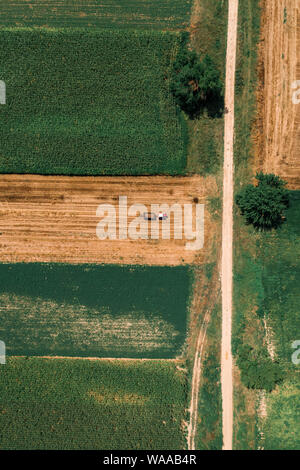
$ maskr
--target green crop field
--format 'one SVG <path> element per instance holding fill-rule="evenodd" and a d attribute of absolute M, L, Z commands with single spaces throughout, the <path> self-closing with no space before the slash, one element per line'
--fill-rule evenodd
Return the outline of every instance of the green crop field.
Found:
<path fill-rule="evenodd" d="M 113 361 L 97 361 L 66 359 L 10 358 L 5 366 L 1 366 L 0 383 L 0 449 L 104 449 L 135 449 L 181 449 L 185 447 L 185 441 L 182 424 L 187 406 L 187 385 L 185 373 L 178 369 L 176 363 L 161 361 Z"/>
<path fill-rule="evenodd" d="M 48 355 L 87 357 L 175 358 L 180 355 L 185 342 L 192 274 L 188 267 L 143 267 L 108 265 L 74 265 L 31 263 L 30 264 L 0 264 L 0 337 L 6 344 L 8 356 L 16 356 L 25 355 L 29 356 Z"/>
<path fill-rule="evenodd" d="M 78 30 L 74 31 L 52 30 L 5 29 L 0 31 L 0 47 L 2 51 L 0 59 L 1 79 L 6 82 L 7 104 L 0 107 L 1 128 L 0 133 L 0 173 L 30 173 L 76 175 L 101 175 L 180 174 L 184 172 L 186 161 L 185 121 L 175 105 L 169 90 L 168 78 L 172 59 L 178 47 L 179 37 L 174 33 L 146 32 L 94 31 Z"/>
<path fill-rule="evenodd" d="M 1 24 L 12 26 L 39 26 L 105 28 L 163 29 L 168 30 L 183 29 L 188 26 L 192 0 L 88 0 L 35 0 L 8 0 L 1 2 Z"/>

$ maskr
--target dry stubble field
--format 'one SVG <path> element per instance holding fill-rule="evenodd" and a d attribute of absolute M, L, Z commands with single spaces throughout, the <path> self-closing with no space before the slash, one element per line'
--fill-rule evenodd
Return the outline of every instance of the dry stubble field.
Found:
<path fill-rule="evenodd" d="M 299 0 L 263 0 L 262 36 L 260 46 L 259 70 L 260 78 L 260 87 L 258 99 L 259 103 L 258 110 L 259 116 L 258 121 L 256 155 L 256 167 L 266 172 L 272 172 L 279 175 L 287 181 L 289 189 L 300 189 L 300 161 L 299 157 L 300 143 L 300 105 L 293 104 L 292 97 L 295 91 L 292 87 L 293 82 L 300 80 L 300 4 Z"/>
<path fill-rule="evenodd" d="M 98 263 L 168 265 L 208 262 L 213 240 L 214 226 L 207 207 L 205 207 L 205 233 L 204 248 L 199 251 L 190 251 L 185 248 L 186 240 L 174 240 L 173 217 L 171 217 L 171 240 L 162 240 L 160 234 L 160 240 L 99 240 L 96 235 L 96 227 L 101 218 L 95 215 L 99 204 L 111 204 L 118 207 L 119 196 L 128 196 L 128 207 L 132 204 L 142 203 L 150 210 L 150 204 L 191 204 L 195 199 L 205 204 L 208 198 L 216 195 L 216 184 L 214 178 L 189 177 L 71 177 L 28 175 L 0 175 L 0 220 L 1 224 L 0 245 L 0 262 L 39 262 Z M 134 218 L 128 217 L 128 223 Z"/>

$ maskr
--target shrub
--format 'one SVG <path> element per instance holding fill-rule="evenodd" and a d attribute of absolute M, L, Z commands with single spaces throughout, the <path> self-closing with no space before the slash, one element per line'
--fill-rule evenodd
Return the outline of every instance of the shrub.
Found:
<path fill-rule="evenodd" d="M 289 195 L 288 191 L 285 187 L 286 183 L 281 179 L 273 174 L 269 174 L 257 173 L 256 178 L 259 184 L 255 185 L 249 184 L 240 191 L 236 197 L 236 202 L 240 209 L 242 214 L 245 218 L 247 224 L 252 224 L 257 230 L 269 230 L 273 228 L 278 228 L 285 220 L 285 212 L 289 205 Z"/>
<path fill-rule="evenodd" d="M 240 369 L 242 382 L 248 389 L 264 389 L 269 392 L 273 390 L 277 384 L 283 380 L 283 372 L 278 362 L 272 360 L 266 351 L 261 349 L 255 349 L 249 345 L 243 343 L 238 350 L 238 355 L 237 364 Z"/>
<path fill-rule="evenodd" d="M 191 51 L 187 47 L 185 38 L 183 39 L 180 50 L 174 63 L 171 78 L 171 91 L 174 96 L 176 102 L 180 107 L 184 111 L 192 118 L 199 113 L 206 107 L 209 112 L 212 111 L 211 106 L 216 104 L 220 105 L 220 98 L 222 95 L 222 85 L 219 72 L 216 68 L 210 56 L 206 54 L 201 61 L 195 51 Z"/>

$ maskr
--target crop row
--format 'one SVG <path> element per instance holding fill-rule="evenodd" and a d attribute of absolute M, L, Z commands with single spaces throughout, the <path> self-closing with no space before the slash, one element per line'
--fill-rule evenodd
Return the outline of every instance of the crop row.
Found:
<path fill-rule="evenodd" d="M 125 449 L 177 449 L 184 448 L 185 444 L 182 426 L 187 401 L 186 376 L 174 363 L 162 361 L 151 362 L 125 361 L 102 361 L 23 358 L 11 358 L 1 370 L 0 379 L 1 404 L 0 409 L 0 440 L 2 449 Z"/>
<path fill-rule="evenodd" d="M 149 267 L 106 265 L 73 265 L 33 263 L 0 264 L 0 339 L 5 341 L 8 355 L 20 355 L 37 356 L 41 355 L 89 357 L 174 358 L 180 354 L 185 343 L 191 276 L 189 269 L 185 267 Z"/>
<path fill-rule="evenodd" d="M 0 60 L 1 78 L 6 82 L 7 104 L 0 107 L 0 173 L 22 173 L 94 175 L 181 174 L 185 171 L 186 159 L 185 122 L 175 105 L 169 90 L 169 74 L 172 61 L 178 46 L 178 35 L 174 33 L 103 31 L 85 31 L 8 29 L 0 31 L 0 45 L 2 52 Z"/>
<path fill-rule="evenodd" d="M 182 29 L 188 26 L 190 13 L 192 5 L 192 0 L 103 0 L 92 0 L 88 2 L 81 0 L 33 0 L 29 2 L 25 0 L 6 0 L 4 5 L 1 5 L 1 24 L 7 26 L 37 26 L 64 27 L 79 27 L 121 29 L 146 29 L 167 30 Z"/>

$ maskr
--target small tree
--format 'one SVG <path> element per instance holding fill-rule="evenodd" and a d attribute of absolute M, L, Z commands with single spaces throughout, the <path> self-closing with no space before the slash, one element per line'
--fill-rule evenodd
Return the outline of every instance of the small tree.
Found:
<path fill-rule="evenodd" d="M 211 58 L 207 55 L 200 61 L 195 51 L 188 50 L 186 44 L 183 44 L 178 54 L 173 66 L 173 70 L 171 78 L 171 91 L 174 96 L 177 103 L 185 112 L 191 116 L 196 114 L 211 101 L 219 99 L 222 94 L 222 85 L 219 72 L 216 68 Z"/>
<path fill-rule="evenodd" d="M 236 197 L 236 202 L 240 209 L 248 224 L 252 224 L 256 229 L 263 230 L 270 230 L 273 228 L 277 228 L 285 221 L 285 212 L 289 205 L 289 195 L 288 191 L 285 187 L 286 183 L 281 179 L 273 174 L 269 174 L 257 173 L 256 178 L 258 185 L 248 185 L 239 192 Z"/>
<path fill-rule="evenodd" d="M 266 350 L 256 349 L 247 344 L 243 344 L 238 350 L 237 364 L 240 370 L 242 383 L 249 389 L 263 389 L 270 392 L 284 379 L 284 373 L 278 361 L 272 361 Z"/>

